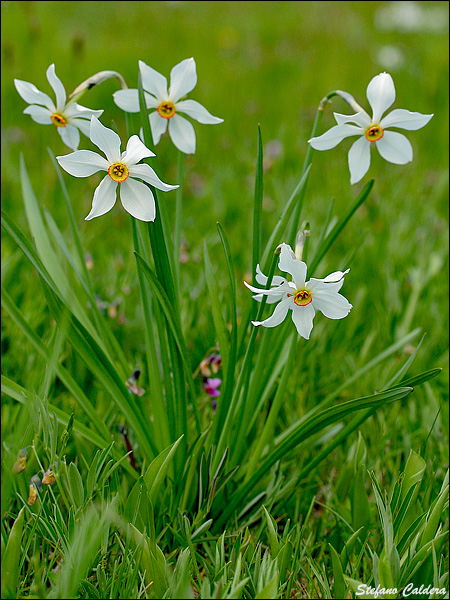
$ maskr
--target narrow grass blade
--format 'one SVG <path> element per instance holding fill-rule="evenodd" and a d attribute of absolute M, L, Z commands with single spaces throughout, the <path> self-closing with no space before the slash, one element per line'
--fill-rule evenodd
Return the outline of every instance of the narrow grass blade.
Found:
<path fill-rule="evenodd" d="M 268 473 L 271 466 L 281 459 L 289 455 L 292 450 L 312 436 L 336 421 L 356 411 L 368 408 L 378 408 L 388 403 L 396 401 L 407 396 L 412 392 L 412 388 L 398 388 L 400 389 L 385 392 L 366 397 L 359 398 L 345 402 L 339 405 L 325 410 L 318 414 L 311 415 L 311 413 L 302 420 L 293 432 L 266 457 L 250 479 L 238 489 L 216 523 L 217 528 L 223 525 L 238 505 L 242 504 L 248 493 Z"/>
<path fill-rule="evenodd" d="M 222 309 L 222 304 L 219 297 L 219 287 L 213 272 L 212 265 L 209 256 L 206 241 L 204 241 L 204 257 L 206 281 L 211 305 L 214 327 L 219 345 L 223 365 L 227 365 L 229 361 L 230 347 L 229 335 Z"/>
<path fill-rule="evenodd" d="M 122 412 L 133 431 L 138 442 L 143 456 L 148 457 L 157 454 L 157 450 L 154 445 L 150 429 L 150 423 L 146 423 L 138 404 L 133 403 L 126 387 L 115 368 L 96 341 L 84 327 L 68 307 L 61 303 L 48 286 L 43 282 L 44 289 L 50 309 L 56 321 L 64 329 L 68 341 L 89 369 L 102 385 L 116 405 Z"/>
<path fill-rule="evenodd" d="M 218 405 L 212 431 L 212 436 L 216 437 L 217 431 L 221 430 L 232 397 L 234 386 L 237 357 L 237 325 L 236 302 L 236 289 L 234 272 L 229 245 L 228 241 L 222 226 L 218 222 L 217 226 L 222 243 L 227 264 L 229 287 L 229 291 L 227 295 L 230 305 L 231 326 L 229 350 L 227 362 L 223 363 L 226 370 L 225 383 L 221 399 Z"/>
<path fill-rule="evenodd" d="M 55 364 L 55 371 L 58 376 L 77 402 L 87 415 L 101 436 L 108 440 L 109 432 L 104 423 L 96 412 L 92 404 L 70 374 L 60 363 Z M 51 361 L 51 354 L 47 348 L 36 334 L 32 330 L 20 312 L 14 304 L 8 293 L 2 289 L 1 300 L 2 305 L 9 314 L 16 324 L 44 359 L 47 363 Z"/>
<path fill-rule="evenodd" d="M 183 337 L 180 323 L 177 315 L 165 291 L 150 267 L 140 255 L 136 254 L 139 267 L 149 282 L 153 293 L 158 301 L 162 311 L 167 321 L 169 329 L 177 346 L 180 360 L 183 366 L 185 374 L 185 381 L 191 395 L 198 434 L 201 430 L 195 399 L 195 390 L 191 370 L 187 360 L 188 355 Z"/>

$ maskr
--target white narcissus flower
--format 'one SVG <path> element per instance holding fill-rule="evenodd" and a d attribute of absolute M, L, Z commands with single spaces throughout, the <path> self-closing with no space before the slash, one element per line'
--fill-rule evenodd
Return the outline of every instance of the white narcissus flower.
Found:
<path fill-rule="evenodd" d="M 293 281 L 287 281 L 284 277 L 274 276 L 269 289 L 260 289 L 243 282 L 251 291 L 255 292 L 254 299 L 261 301 L 264 295 L 267 296 L 267 303 L 278 303 L 270 317 L 263 321 L 252 321 L 254 326 L 275 327 L 284 321 L 289 311 L 292 310 L 292 319 L 300 336 L 309 340 L 316 309 L 320 311 L 325 316 L 331 319 L 342 319 L 348 315 L 352 307 L 348 300 L 339 293 L 344 281 L 344 276 L 350 270 L 334 272 L 323 279 L 312 278 L 306 282 L 307 265 L 302 260 L 297 260 L 293 251 L 289 245 L 282 243 L 280 247 L 280 256 L 278 268 L 292 276 Z M 258 265 L 256 279 L 260 285 L 267 285 L 268 278 L 263 274 Z"/>
<path fill-rule="evenodd" d="M 35 122 L 45 125 L 55 125 L 64 143 L 73 150 L 77 150 L 80 140 L 80 130 L 84 135 L 89 136 L 91 116 L 99 117 L 104 110 L 92 110 L 84 107 L 73 101 L 66 102 L 66 93 L 62 83 L 55 73 L 55 65 L 51 64 L 47 70 L 46 74 L 49 82 L 56 95 L 56 106 L 48 95 L 38 90 L 34 84 L 16 79 L 14 81 L 16 89 L 22 98 L 30 104 L 23 112 L 30 115 Z"/>
<path fill-rule="evenodd" d="M 413 160 L 413 150 L 411 144 L 405 136 L 395 131 L 386 131 L 391 127 L 409 130 L 416 130 L 421 128 L 429 122 L 433 115 L 427 115 L 402 109 L 395 109 L 386 116 L 382 118 L 383 113 L 392 105 L 395 99 L 395 87 L 391 76 L 385 72 L 374 77 L 368 85 L 366 94 L 373 113 L 372 119 L 364 109 L 353 115 L 345 115 L 334 113 L 337 124 L 321 136 L 312 138 L 308 141 L 315 150 L 327 150 L 333 148 L 345 138 L 357 135 L 361 137 L 351 146 L 348 157 L 351 179 L 351 185 L 357 183 L 368 171 L 370 164 L 370 151 L 372 145 L 376 146 L 381 156 L 389 162 L 396 164 L 405 164 Z"/>
<path fill-rule="evenodd" d="M 193 100 L 179 100 L 194 88 L 197 82 L 196 66 L 194 58 L 190 58 L 183 61 L 171 69 L 169 89 L 166 78 L 143 62 L 139 60 L 139 67 L 147 108 L 155 110 L 149 116 L 153 140 L 153 144 L 157 145 L 161 137 L 167 130 L 175 146 L 182 152 L 186 154 L 194 154 L 196 147 L 195 131 L 191 123 L 179 114 L 183 113 L 202 124 L 217 124 L 223 122 L 223 119 L 215 117 L 208 112 L 201 104 Z M 127 89 L 118 91 L 113 94 L 114 102 L 124 111 L 134 113 L 140 111 L 138 89 Z"/>
<path fill-rule="evenodd" d="M 75 177 L 87 177 L 99 171 L 106 171 L 107 174 L 95 190 L 91 211 L 85 219 L 89 220 L 102 215 L 112 209 L 116 201 L 117 187 L 120 186 L 120 197 L 122 204 L 126 211 L 136 218 L 143 221 L 154 221 L 156 214 L 154 197 L 150 188 L 139 179 L 162 191 L 168 191 L 176 189 L 179 185 L 170 185 L 163 183 L 149 165 L 136 163 L 147 157 L 156 155 L 144 145 L 137 135 L 130 136 L 125 152 L 121 153 L 121 142 L 118 134 L 102 125 L 95 116 L 91 118 L 90 135 L 91 141 L 106 155 L 106 159 L 95 152 L 88 150 L 80 150 L 64 156 L 57 157 L 58 162 L 63 169 Z"/>

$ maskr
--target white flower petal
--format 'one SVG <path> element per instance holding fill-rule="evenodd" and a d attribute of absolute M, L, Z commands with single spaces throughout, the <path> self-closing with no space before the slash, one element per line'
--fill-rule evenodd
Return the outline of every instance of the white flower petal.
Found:
<path fill-rule="evenodd" d="M 349 167 L 351 176 L 350 181 L 352 185 L 360 181 L 367 172 L 370 165 L 370 142 L 364 137 L 362 137 L 354 143 L 349 150 L 348 159 Z"/>
<path fill-rule="evenodd" d="M 101 170 L 107 171 L 109 167 L 109 163 L 104 158 L 98 154 L 89 150 L 79 150 L 70 154 L 56 157 L 57 161 L 63 169 L 71 175 L 77 177 L 87 177 Z"/>
<path fill-rule="evenodd" d="M 413 160 L 413 149 L 408 139 L 402 134 L 390 131 L 385 131 L 383 137 L 375 143 L 380 154 L 386 161 L 396 164 L 405 164 Z"/>
<path fill-rule="evenodd" d="M 195 132 L 191 123 L 179 115 L 175 114 L 169 121 L 169 134 L 175 146 L 182 152 L 186 154 L 195 154 L 196 141 Z"/>
<path fill-rule="evenodd" d="M 176 111 L 186 114 L 200 123 L 205 124 L 215 124 L 222 123 L 223 119 L 216 117 L 212 115 L 199 103 L 191 99 L 182 101 L 176 103 Z"/>
<path fill-rule="evenodd" d="M 318 137 L 311 138 L 308 142 L 315 149 L 320 151 L 323 150 L 327 150 L 335 147 L 344 139 L 356 135 L 360 135 L 363 133 L 363 129 L 354 125 L 348 124 L 341 125 L 336 125 L 322 135 Z"/>
<path fill-rule="evenodd" d="M 300 306 L 294 305 L 292 312 L 292 319 L 296 327 L 298 334 L 305 339 L 309 339 L 311 331 L 313 327 L 313 321 L 315 314 L 315 310 L 312 303 L 305 306 Z"/>
<path fill-rule="evenodd" d="M 387 73 L 381 73 L 372 79 L 367 88 L 367 97 L 370 105 L 373 111 L 373 123 L 378 124 L 383 114 L 395 101 L 395 87 L 391 76 Z"/>
<path fill-rule="evenodd" d="M 322 312 L 327 318 L 334 319 L 341 319 L 347 316 L 351 310 L 352 306 L 344 296 L 336 292 L 327 290 L 316 290 L 313 295 L 312 303 L 316 309 Z"/>
<path fill-rule="evenodd" d="M 140 182 L 130 178 L 129 178 L 120 185 L 120 196 L 122 204 L 126 211 L 134 217 L 145 222 L 154 221 L 156 215 L 156 211 L 154 197 L 148 186 Z"/>
<path fill-rule="evenodd" d="M 63 141 L 67 146 L 73 150 L 77 150 L 80 140 L 80 134 L 78 129 L 74 125 L 68 124 L 64 127 L 57 128 L 60 135 Z"/>
<path fill-rule="evenodd" d="M 89 137 L 90 133 L 90 120 L 89 120 L 82 118 L 71 118 L 69 122 L 70 124 L 79 129 L 82 133 L 88 137 Z"/>
<path fill-rule="evenodd" d="M 139 67 L 141 75 L 143 89 L 156 97 L 158 101 L 168 100 L 167 79 L 161 74 L 147 65 L 143 61 L 139 61 Z"/>
<path fill-rule="evenodd" d="M 56 108 L 53 102 L 50 97 L 46 94 L 38 90 L 35 85 L 25 81 L 14 79 L 15 86 L 19 94 L 27 103 L 32 104 L 37 104 L 42 105 L 49 109 L 53 113 L 55 112 Z"/>
<path fill-rule="evenodd" d="M 117 133 L 101 124 L 101 123 L 94 115 L 91 120 L 90 133 L 90 140 L 103 152 L 104 152 L 110 164 L 116 162 L 120 161 L 121 155 L 120 149 L 121 143 L 120 138 Z"/>
<path fill-rule="evenodd" d="M 118 184 L 107 175 L 101 182 L 95 191 L 91 210 L 85 220 L 90 220 L 104 214 L 113 208 L 116 200 L 116 189 Z"/>
<path fill-rule="evenodd" d="M 331 282 L 340 282 L 345 275 L 351 270 L 347 268 L 344 272 L 340 271 L 337 271 L 330 274 L 321 280 L 322 281 L 326 283 Z"/>
<path fill-rule="evenodd" d="M 146 147 L 137 135 L 134 135 L 129 138 L 125 152 L 122 154 L 121 161 L 125 163 L 129 167 L 136 164 L 141 160 L 148 157 L 153 157 L 156 155 Z"/>
<path fill-rule="evenodd" d="M 255 278 L 258 284 L 266 286 L 268 279 L 262 272 L 259 264 L 257 264 L 256 269 L 256 274 Z M 285 278 L 284 278 L 280 276 L 273 276 L 271 284 L 271 286 L 277 286 L 282 284 L 286 282 Z"/>
<path fill-rule="evenodd" d="M 149 165 L 144 163 L 145 164 L 133 165 L 129 167 L 130 176 L 139 178 L 148 183 L 154 187 L 165 192 L 177 189 L 180 185 L 170 185 L 162 182 L 155 172 Z"/>
<path fill-rule="evenodd" d="M 252 321 L 253 325 L 257 326 L 262 325 L 265 327 L 274 327 L 278 325 L 283 322 L 286 317 L 287 313 L 293 302 L 292 298 L 286 298 L 279 303 L 270 317 L 263 321 Z"/>
<path fill-rule="evenodd" d="M 116 105 L 121 109 L 126 112 L 132 113 L 136 113 L 140 111 L 139 98 L 139 94 L 137 89 L 122 89 L 124 90 L 119 90 L 113 93 L 113 99 Z"/>
<path fill-rule="evenodd" d="M 279 292 L 281 293 L 266 296 L 266 303 L 268 304 L 272 304 L 281 300 L 286 297 L 286 293 L 284 292 Z M 264 296 L 263 294 L 256 294 L 251 297 L 259 302 L 261 302 Z"/>
<path fill-rule="evenodd" d="M 305 263 L 296 259 L 295 255 L 289 245 L 282 243 L 280 251 L 280 257 L 278 267 L 280 270 L 288 273 L 292 276 L 294 282 L 297 289 L 301 289 L 305 286 L 307 267 Z"/>
<path fill-rule="evenodd" d="M 253 292 L 259 295 L 274 296 L 280 296 L 280 297 L 284 296 L 288 293 L 292 294 L 292 288 L 285 279 L 279 286 L 268 289 L 260 289 L 253 286 L 244 281 L 244 285 Z"/>
<path fill-rule="evenodd" d="M 95 115 L 98 119 L 102 115 L 104 111 L 102 109 L 96 110 L 89 109 L 78 104 L 74 102 L 70 102 L 64 109 L 64 116 L 69 119 L 76 118 L 84 118 L 90 122 L 91 117 Z"/>
<path fill-rule="evenodd" d="M 48 108 L 34 104 L 35 105 L 30 105 L 24 110 L 24 114 L 29 114 L 34 121 L 40 124 L 47 125 L 52 124 L 51 118 L 52 112 Z"/>
<path fill-rule="evenodd" d="M 174 67 L 172 68 L 170 76 L 170 82 L 169 97 L 172 102 L 176 102 L 183 96 L 190 92 L 195 86 L 197 82 L 196 66 L 194 58 L 190 58 L 182 61 Z"/>
<path fill-rule="evenodd" d="M 342 287 L 344 280 L 342 279 L 336 282 L 325 282 L 324 280 L 316 279 L 312 278 L 306 285 L 307 289 L 311 291 L 313 295 L 317 293 L 337 293 Z"/>
<path fill-rule="evenodd" d="M 380 126 L 384 129 L 388 127 L 394 127 L 409 130 L 417 130 L 425 126 L 433 116 L 433 114 L 429 115 L 425 115 L 417 112 L 412 112 L 402 109 L 395 109 L 380 121 Z"/>
<path fill-rule="evenodd" d="M 55 93 L 56 97 L 56 110 L 59 112 L 63 112 L 66 102 L 66 92 L 64 87 L 60 79 L 56 76 L 55 69 L 55 65 L 53 64 L 48 67 L 46 74 L 48 80 L 51 86 Z"/>
<path fill-rule="evenodd" d="M 342 125 L 348 123 L 353 123 L 362 128 L 365 129 L 371 124 L 371 119 L 365 111 L 361 111 L 353 115 L 345 115 L 337 113 L 334 113 L 334 116 L 338 125 Z"/>
<path fill-rule="evenodd" d="M 168 119 L 162 117 L 156 112 L 154 112 L 149 115 L 149 119 L 151 128 L 152 136 L 154 145 L 158 144 L 162 135 L 166 132 L 168 125 Z"/>

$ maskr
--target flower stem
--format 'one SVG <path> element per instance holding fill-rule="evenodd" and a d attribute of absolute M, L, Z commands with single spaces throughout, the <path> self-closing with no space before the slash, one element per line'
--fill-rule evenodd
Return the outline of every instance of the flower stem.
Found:
<path fill-rule="evenodd" d="M 181 241 L 182 219 L 183 182 L 184 178 L 184 154 L 179 150 L 178 159 L 178 183 L 179 187 L 176 191 L 175 223 L 174 228 L 174 276 L 176 289 L 180 291 L 180 251 Z"/>
<path fill-rule="evenodd" d="M 294 334 L 292 336 L 291 345 L 287 361 L 274 399 L 257 444 L 247 469 L 244 484 L 248 481 L 253 473 L 262 454 L 267 441 L 270 435 L 274 433 L 275 422 L 282 404 L 287 383 L 291 375 L 293 365 L 296 354 L 295 349 L 298 340 L 298 336 Z"/>

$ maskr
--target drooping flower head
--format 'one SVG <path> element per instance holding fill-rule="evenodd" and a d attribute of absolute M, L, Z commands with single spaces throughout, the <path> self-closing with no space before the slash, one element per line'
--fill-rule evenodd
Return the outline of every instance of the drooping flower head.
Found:
<path fill-rule="evenodd" d="M 13 473 L 17 474 L 21 472 L 25 469 L 27 462 L 28 457 L 28 453 L 26 449 L 19 449 L 16 460 L 13 466 L 12 471 Z"/>
<path fill-rule="evenodd" d="M 42 484 L 47 485 L 51 485 L 56 481 L 56 477 L 52 467 L 51 465 L 44 474 L 43 478 L 42 479 Z M 55 469 L 57 465 L 55 462 Z"/>
<path fill-rule="evenodd" d="M 254 293 L 253 299 L 260 301 L 267 295 L 267 304 L 278 303 L 272 315 L 263 321 L 252 321 L 254 326 L 274 327 L 283 322 L 290 311 L 294 323 L 300 336 L 309 339 L 316 310 L 320 311 L 325 316 L 331 319 L 341 319 L 348 315 L 352 307 L 348 300 L 339 293 L 344 281 L 344 275 L 350 270 L 334 272 L 323 279 L 312 278 L 306 282 L 307 266 L 303 261 L 297 259 L 293 251 L 289 245 L 282 243 L 280 247 L 280 256 L 278 267 L 281 271 L 289 273 L 292 277 L 292 281 L 288 281 L 283 277 L 274 275 L 270 289 L 260 289 L 252 286 L 244 281 L 245 285 Z M 268 278 L 261 271 L 258 264 L 256 278 L 259 285 L 267 285 Z"/>
<path fill-rule="evenodd" d="M 170 88 L 165 77 L 142 61 L 138 61 L 147 108 L 151 110 L 149 117 L 154 145 L 157 145 L 161 137 L 167 130 L 175 146 L 182 152 L 186 154 L 195 154 L 196 144 L 195 132 L 191 123 L 179 114 L 184 114 L 203 124 L 217 124 L 223 122 L 223 119 L 215 117 L 208 112 L 201 104 L 193 100 L 181 100 L 181 98 L 190 92 L 195 86 L 197 82 L 196 66 L 194 58 L 184 60 L 172 68 L 170 76 Z M 115 103 L 124 111 L 134 113 L 140 111 L 138 89 L 133 89 L 115 91 L 113 95 Z"/>
<path fill-rule="evenodd" d="M 30 507 L 35 503 L 38 496 L 38 492 L 42 491 L 42 487 L 41 482 L 39 476 L 36 474 L 31 477 L 29 487 L 29 495 L 27 503 Z"/>
<path fill-rule="evenodd" d="M 138 386 L 138 382 L 140 374 L 140 368 L 136 367 L 132 375 L 125 383 L 127 387 L 130 394 L 135 394 L 138 396 L 144 395 L 145 391 L 144 389 Z"/>
<path fill-rule="evenodd" d="M 92 116 L 100 117 L 104 110 L 92 110 L 84 107 L 73 101 L 66 102 L 66 92 L 62 83 L 55 73 L 55 65 L 51 64 L 46 72 L 47 78 L 56 96 L 56 105 L 48 95 L 38 90 L 34 84 L 16 79 L 14 81 L 16 89 L 20 95 L 29 105 L 23 112 L 30 115 L 35 122 L 45 125 L 54 125 L 65 144 L 73 150 L 77 150 L 80 140 L 80 130 L 84 135 L 89 136 L 90 128 L 90 121 Z"/>
<path fill-rule="evenodd" d="M 221 355 L 214 352 L 201 361 L 199 368 L 203 376 L 210 377 L 212 372 L 213 374 L 217 374 L 222 367 Z"/>
<path fill-rule="evenodd" d="M 397 132 L 387 130 L 393 127 L 408 130 L 418 130 L 427 124 L 434 114 L 427 115 L 402 109 L 395 109 L 383 118 L 384 113 L 395 101 L 395 87 L 391 76 L 387 73 L 381 73 L 372 79 L 367 88 L 367 98 L 373 112 L 372 118 L 364 109 L 353 115 L 345 115 L 334 113 L 337 124 L 321 136 L 312 138 L 308 141 L 315 150 L 328 150 L 339 144 L 343 139 L 353 136 L 359 136 L 358 140 L 351 146 L 348 157 L 351 179 L 351 185 L 357 183 L 368 171 L 370 164 L 370 155 L 371 147 L 375 146 L 382 157 L 389 162 L 396 164 L 405 164 L 413 160 L 413 149 L 408 139 L 404 135 Z"/>
<path fill-rule="evenodd" d="M 87 177 L 99 171 L 106 171 L 106 175 L 95 191 L 91 210 L 85 220 L 100 216 L 112 209 L 116 201 L 117 190 L 120 186 L 120 197 L 122 204 L 126 211 L 136 218 L 143 221 L 154 221 L 156 215 L 154 195 L 146 183 L 162 191 L 168 191 L 176 189 L 179 185 L 169 185 L 162 182 L 151 167 L 146 164 L 136 164 L 144 158 L 156 155 L 144 145 L 137 135 L 130 136 L 125 152 L 121 152 L 121 143 L 120 138 L 116 132 L 103 126 L 95 116 L 91 118 L 90 139 L 106 156 L 106 158 L 90 150 L 80 150 L 68 155 L 56 157 L 62 168 L 75 177 Z"/>

